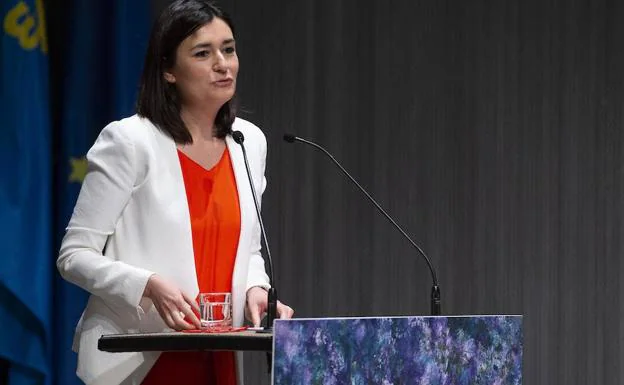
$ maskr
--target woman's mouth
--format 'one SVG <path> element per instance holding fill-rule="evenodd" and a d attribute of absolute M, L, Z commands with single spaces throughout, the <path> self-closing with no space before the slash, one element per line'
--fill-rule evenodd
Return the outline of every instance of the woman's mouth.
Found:
<path fill-rule="evenodd" d="M 214 82 L 213 84 L 214 84 L 218 87 L 230 87 L 233 83 L 234 82 L 232 78 L 225 78 L 227 79 L 222 79 Z"/>

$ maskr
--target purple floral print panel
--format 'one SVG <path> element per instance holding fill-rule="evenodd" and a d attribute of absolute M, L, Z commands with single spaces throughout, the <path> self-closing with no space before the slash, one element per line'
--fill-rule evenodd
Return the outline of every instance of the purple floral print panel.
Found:
<path fill-rule="evenodd" d="M 447 317 L 410 317 L 352 318 L 276 320 L 274 334 L 273 385 L 311 384 L 328 385 L 362 385 L 366 384 L 395 385 L 409 384 L 432 385 L 472 385 L 476 384 L 519 385 L 522 381 L 522 316 L 451 316 Z"/>

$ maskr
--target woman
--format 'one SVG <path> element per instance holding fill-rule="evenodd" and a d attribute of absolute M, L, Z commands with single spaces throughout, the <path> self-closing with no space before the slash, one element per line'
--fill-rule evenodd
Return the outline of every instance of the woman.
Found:
<path fill-rule="evenodd" d="M 220 383 L 231 384 L 242 380 L 240 358 L 237 373 L 232 353 L 107 353 L 97 350 L 97 341 L 102 334 L 153 332 L 199 328 L 197 296 L 200 292 L 231 291 L 233 302 L 233 325 L 242 325 L 244 314 L 257 326 L 266 308 L 269 283 L 260 252 L 260 232 L 241 149 L 230 136 L 233 129 L 243 132 L 255 189 L 261 193 L 265 187 L 266 140 L 262 132 L 253 124 L 235 117 L 234 97 L 239 66 L 231 20 L 213 5 L 202 0 L 177 0 L 164 10 L 152 31 L 141 82 L 136 115 L 107 125 L 88 153 L 89 168 L 61 247 L 57 265 L 62 277 L 92 293 L 77 328 L 73 347 L 78 353 L 77 375 L 88 384 Z M 290 318 L 294 312 L 288 306 L 278 303 L 279 318 Z"/>

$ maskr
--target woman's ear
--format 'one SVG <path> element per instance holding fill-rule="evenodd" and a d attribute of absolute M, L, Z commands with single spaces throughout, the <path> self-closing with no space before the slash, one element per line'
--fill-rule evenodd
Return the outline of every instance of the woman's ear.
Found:
<path fill-rule="evenodd" d="M 167 82 L 172 84 L 176 82 L 175 76 L 172 73 L 168 72 L 164 72 L 163 76 Z"/>

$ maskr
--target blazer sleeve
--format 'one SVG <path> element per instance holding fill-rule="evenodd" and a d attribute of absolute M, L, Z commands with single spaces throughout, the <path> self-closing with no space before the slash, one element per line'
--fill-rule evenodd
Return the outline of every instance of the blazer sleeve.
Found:
<path fill-rule="evenodd" d="M 148 280 L 153 273 L 145 269 L 122 262 L 102 255 L 109 235 L 113 234 L 116 224 L 132 195 L 136 182 L 139 168 L 135 146 L 123 131 L 124 126 L 117 122 L 113 122 L 103 129 L 95 143 L 87 154 L 88 172 L 83 183 L 78 199 L 61 245 L 59 256 L 57 260 L 57 268 L 64 279 L 103 299 L 110 304 L 127 308 L 128 311 L 138 311 L 141 298 Z"/>
<path fill-rule="evenodd" d="M 265 269 L 264 259 L 261 254 L 261 231 L 259 222 L 255 220 L 255 225 L 253 231 L 251 246 L 246 291 L 252 287 L 259 286 L 266 289 L 270 288 L 270 281 Z M 256 178 L 260 183 L 259 198 L 260 203 L 267 184 L 265 175 L 267 146 L 266 139 L 262 133 L 258 129 L 259 133 L 259 160 L 260 166 L 258 169 L 258 177 Z"/>

